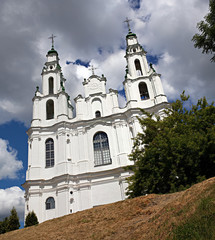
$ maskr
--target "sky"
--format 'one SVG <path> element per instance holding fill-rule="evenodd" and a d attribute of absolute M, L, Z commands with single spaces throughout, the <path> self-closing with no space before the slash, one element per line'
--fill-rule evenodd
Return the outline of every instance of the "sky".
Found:
<path fill-rule="evenodd" d="M 37 86 L 41 87 L 41 72 L 46 59 L 46 54 L 51 48 L 51 42 L 49 38 L 53 33 L 55 37 L 55 48 L 58 52 L 63 73 L 66 80 L 66 91 L 73 99 L 79 94 L 83 94 L 83 88 L 82 83 L 84 78 L 88 78 L 91 74 L 87 66 L 92 65 L 96 67 L 95 73 L 99 75 L 104 74 L 107 79 L 107 89 L 112 88 L 123 92 L 123 84 L 126 62 L 124 57 L 125 53 L 125 37 L 129 30 L 124 22 L 126 18 L 133 19 L 130 23 L 132 32 L 136 33 L 139 42 L 147 52 L 148 62 L 153 62 L 156 72 L 160 73 L 165 93 L 169 101 L 177 99 L 183 90 L 190 95 L 192 103 L 196 103 L 197 99 L 206 96 L 209 102 L 215 100 L 214 94 L 215 84 L 214 78 L 215 70 L 214 63 L 210 62 L 211 55 L 202 54 L 200 50 L 193 47 L 192 36 L 198 32 L 196 26 L 208 12 L 209 0 L 107 0 L 17 0 L 0 0 L 0 7 L 0 90 L 0 220 L 9 215 L 11 208 L 15 206 L 21 220 L 24 215 L 24 191 L 20 184 L 25 183 L 25 173 L 27 166 L 27 144 L 28 138 L 26 131 L 30 126 L 32 115 L 32 100 Z M 124 105 L 124 98 L 120 95 L 120 105 Z"/>

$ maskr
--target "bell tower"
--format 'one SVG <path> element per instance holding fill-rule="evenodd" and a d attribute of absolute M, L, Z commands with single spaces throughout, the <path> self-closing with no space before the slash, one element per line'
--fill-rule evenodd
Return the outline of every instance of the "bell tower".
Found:
<path fill-rule="evenodd" d="M 61 90 L 65 91 L 64 82 L 65 84 L 65 79 L 64 79 L 61 71 L 61 67 L 60 67 L 58 54 L 56 50 L 54 48 L 54 37 L 56 37 L 52 35 L 50 38 L 52 39 L 52 47 L 50 51 L 49 50 L 46 56 L 47 57 L 47 61 L 44 66 L 42 72 L 42 93 L 44 96 L 47 95 L 56 94 Z"/>
<path fill-rule="evenodd" d="M 45 63 L 41 73 L 42 77 L 42 91 L 40 92 L 38 86 L 33 99 L 33 117 L 31 126 L 34 127 L 36 126 L 51 125 L 62 120 L 67 120 L 73 117 L 73 111 L 72 113 L 73 108 L 71 104 L 69 95 L 65 91 L 65 83 L 66 79 L 63 76 L 59 62 L 58 52 L 54 48 L 54 36 L 49 37 L 52 39 L 52 48 L 48 52 L 46 56 L 47 60 Z"/>
<path fill-rule="evenodd" d="M 126 19 L 128 26 L 128 33 L 126 37 L 126 45 L 127 43 L 126 53 L 125 57 L 127 62 L 125 78 L 124 82 L 123 82 L 125 90 L 127 101 L 127 105 L 129 108 L 134 107 L 147 108 L 163 102 L 167 102 L 166 96 L 164 93 L 160 77 L 161 75 L 156 73 L 151 63 L 149 67 L 146 56 L 146 52 L 143 48 L 139 43 L 136 34 L 131 31 L 129 23 L 132 20 Z"/>

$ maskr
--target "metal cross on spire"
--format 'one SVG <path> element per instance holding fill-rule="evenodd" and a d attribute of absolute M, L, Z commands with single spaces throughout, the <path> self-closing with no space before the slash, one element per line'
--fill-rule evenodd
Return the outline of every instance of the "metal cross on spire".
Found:
<path fill-rule="evenodd" d="M 88 69 L 91 71 L 92 71 L 92 75 L 96 74 L 95 73 L 94 70 L 96 69 L 98 68 L 96 68 L 92 65 L 89 66 L 92 67 Z"/>
<path fill-rule="evenodd" d="M 52 39 L 52 48 L 54 48 L 54 38 L 57 37 L 52 34 L 48 39 Z"/>
<path fill-rule="evenodd" d="M 126 19 L 127 20 L 123 21 L 127 23 L 128 31 L 130 32 L 131 31 L 129 22 L 133 20 L 129 19 L 128 18 L 127 16 Z"/>

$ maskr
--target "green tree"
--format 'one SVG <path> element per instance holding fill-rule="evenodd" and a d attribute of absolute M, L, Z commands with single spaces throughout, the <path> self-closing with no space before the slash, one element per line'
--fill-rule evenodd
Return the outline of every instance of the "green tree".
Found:
<path fill-rule="evenodd" d="M 204 17 L 206 21 L 202 21 L 197 24 L 197 27 L 201 33 L 199 34 L 195 34 L 192 39 L 196 48 L 203 48 L 202 53 L 209 53 L 213 54 L 213 57 L 211 59 L 212 62 L 215 62 L 215 18 L 215 0 L 210 0 L 209 7 L 209 13 Z"/>
<path fill-rule="evenodd" d="M 8 230 L 8 217 L 5 217 L 7 218 L 3 218 L 5 219 L 1 222 L 0 223 L 0 234 L 6 233 Z"/>
<path fill-rule="evenodd" d="M 130 158 L 134 163 L 134 166 L 126 167 L 135 173 L 127 179 L 129 184 L 127 194 L 130 198 L 151 193 L 167 193 L 182 190 L 204 179 L 209 178 L 215 175 L 215 107 L 213 103 L 209 105 L 205 98 L 198 100 L 197 104 L 192 106 L 189 110 L 184 107 L 190 97 L 185 96 L 183 91 L 180 99 L 172 103 L 172 108 L 165 111 L 166 117 L 162 119 L 146 112 L 142 110 L 144 117 L 139 119 L 143 132 L 137 134 L 137 136 L 134 140 L 134 144 Z"/>
<path fill-rule="evenodd" d="M 25 227 L 27 227 L 35 225 L 39 223 L 36 215 L 34 212 L 33 210 L 31 213 L 30 211 L 26 217 L 25 222 Z"/>
<path fill-rule="evenodd" d="M 11 215 L 9 217 L 8 223 L 8 227 L 7 231 L 12 231 L 18 229 L 19 229 L 20 225 L 19 221 L 19 217 L 18 217 L 16 209 L 13 207 L 11 211 Z"/>

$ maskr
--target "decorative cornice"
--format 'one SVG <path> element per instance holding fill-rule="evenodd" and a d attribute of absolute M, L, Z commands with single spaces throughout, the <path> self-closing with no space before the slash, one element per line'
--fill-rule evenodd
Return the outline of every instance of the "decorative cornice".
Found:
<path fill-rule="evenodd" d="M 141 115 L 141 113 L 140 108 L 131 108 L 127 109 L 128 102 L 124 108 L 125 110 L 124 112 L 116 113 L 107 116 L 103 116 L 97 119 L 94 118 L 86 120 L 78 120 L 75 118 L 72 119 L 67 121 L 56 122 L 50 126 L 32 127 L 29 128 L 27 132 L 28 136 L 32 136 L 31 135 L 34 131 L 43 132 L 57 131 L 57 129 L 61 127 L 70 129 L 72 131 L 78 128 L 78 127 L 82 127 L 84 126 L 87 130 L 94 127 L 99 124 L 104 125 L 106 125 L 111 126 L 115 119 L 128 119 L 133 116 L 131 115 L 137 115 L 135 114 Z M 155 113 L 162 109 L 163 108 L 169 108 L 171 105 L 167 102 L 163 102 L 158 104 L 157 104 L 147 108 L 144 108 L 144 110 L 149 112 L 151 113 Z M 70 121 L 73 120 L 75 121 Z"/>
<path fill-rule="evenodd" d="M 31 186 L 37 186 L 43 189 L 45 187 L 43 186 L 51 185 L 55 185 L 55 190 L 64 188 L 62 189 L 68 188 L 68 185 L 80 187 L 83 186 L 88 186 L 93 179 L 97 179 L 100 177 L 104 178 L 109 176 L 118 175 L 120 176 L 121 173 L 125 173 L 125 171 L 123 167 L 117 167 L 115 168 L 106 170 L 87 172 L 88 173 L 74 174 L 75 175 L 66 174 L 59 176 L 54 177 L 46 180 L 44 179 L 32 180 L 28 180 L 23 184 L 22 185 L 23 188 L 27 189 Z M 83 179 L 88 179 L 88 183 L 79 183 L 80 179 L 81 181 Z M 66 182 L 65 184 L 61 185 L 57 185 L 57 184 L 62 182 Z M 97 182 L 91 182 L 94 184 L 98 184 L 98 180 Z M 35 190 L 35 193 L 38 193 L 39 188 L 38 190 Z M 110 181 L 111 179 L 107 179 L 107 181 Z M 116 180 L 117 179 L 112 179 L 114 180 Z"/>

